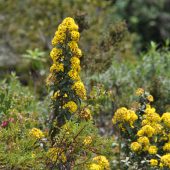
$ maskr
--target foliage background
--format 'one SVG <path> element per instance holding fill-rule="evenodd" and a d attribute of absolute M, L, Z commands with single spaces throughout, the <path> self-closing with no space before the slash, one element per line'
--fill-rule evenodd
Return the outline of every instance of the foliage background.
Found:
<path fill-rule="evenodd" d="M 3 81 L 8 77 L 11 71 L 15 71 L 22 86 L 26 86 L 28 93 L 32 93 L 35 98 L 32 108 L 37 109 L 39 113 L 46 113 L 42 115 L 40 114 L 37 121 L 47 120 L 48 114 L 48 94 L 45 85 L 45 79 L 49 72 L 50 61 L 49 52 L 51 48 L 50 42 L 55 31 L 62 19 L 68 16 L 74 17 L 79 25 L 81 34 L 80 45 L 83 52 L 82 65 L 82 76 L 86 86 L 88 94 L 88 98 L 87 103 L 91 109 L 97 125 L 102 135 L 110 135 L 117 133 L 112 129 L 112 124 L 110 120 L 115 110 L 121 106 L 133 106 L 132 102 L 135 90 L 139 87 L 143 87 L 153 95 L 155 100 L 154 105 L 160 114 L 170 109 L 170 56 L 169 43 L 168 39 L 170 35 L 170 0 L 135 0 L 137 1 L 129 0 L 124 1 L 112 0 L 105 0 L 101 1 L 97 0 L 35 0 L 0 0 L 0 80 Z M 8 109 L 8 102 L 0 101 L 1 107 L 0 113 L 4 109 Z M 16 90 L 21 87 L 16 87 L 15 94 L 20 97 L 18 100 L 23 100 L 24 96 L 21 92 Z M 27 107 L 18 105 L 19 109 L 27 111 Z M 5 86 L 13 86 L 7 81 Z M 12 103 L 16 101 L 12 98 Z M 43 102 L 41 107 L 38 105 Z M 1 90 L 2 95 L 5 93 Z"/>

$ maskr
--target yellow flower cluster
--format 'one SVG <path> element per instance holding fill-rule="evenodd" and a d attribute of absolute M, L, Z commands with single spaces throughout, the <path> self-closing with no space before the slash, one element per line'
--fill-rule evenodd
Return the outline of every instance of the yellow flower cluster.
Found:
<path fill-rule="evenodd" d="M 90 164 L 89 169 L 90 170 L 110 170 L 110 166 L 109 162 L 106 158 L 105 156 L 97 156 L 93 158 L 93 163 Z"/>
<path fill-rule="evenodd" d="M 163 150 L 166 151 L 170 151 L 170 139 L 168 143 L 165 143 L 164 147 L 163 145 Z"/>
<path fill-rule="evenodd" d="M 71 40 L 73 41 L 77 41 L 75 42 L 79 41 L 80 35 L 78 31 L 71 31 Z"/>
<path fill-rule="evenodd" d="M 115 113 L 112 120 L 113 124 L 117 124 L 116 123 L 120 124 L 121 127 L 124 123 L 128 123 L 132 128 L 134 123 L 138 118 L 137 114 L 133 111 L 131 110 L 126 109 L 128 108 L 123 107 L 121 108 L 119 108 Z"/>
<path fill-rule="evenodd" d="M 137 143 L 140 143 L 145 149 L 149 146 L 150 142 L 148 138 L 149 137 L 143 136 L 141 137 L 139 137 L 137 141 L 139 142 Z"/>
<path fill-rule="evenodd" d="M 61 63 L 56 62 L 56 63 L 51 66 L 50 68 L 50 72 L 60 72 L 60 71 L 64 72 L 64 65 Z"/>
<path fill-rule="evenodd" d="M 158 160 L 154 159 L 151 159 L 150 161 L 150 165 L 153 166 L 157 166 L 158 164 Z"/>
<path fill-rule="evenodd" d="M 37 139 L 40 139 L 44 137 L 44 134 L 43 133 L 40 129 L 34 128 L 29 131 L 29 135 Z"/>
<path fill-rule="evenodd" d="M 53 48 L 50 53 L 51 59 L 53 60 L 53 64 L 54 63 L 61 57 L 63 52 L 62 49 L 57 48 Z"/>
<path fill-rule="evenodd" d="M 80 115 L 79 113 L 80 118 L 87 120 L 91 120 L 92 118 L 91 112 L 88 108 L 84 108 L 80 113 Z"/>
<path fill-rule="evenodd" d="M 74 70 L 78 72 L 80 72 L 81 69 L 80 64 L 80 59 L 76 57 L 73 57 L 70 59 L 71 65 L 72 70 Z"/>
<path fill-rule="evenodd" d="M 65 163 L 67 159 L 66 160 L 66 155 L 65 154 L 62 150 L 61 148 L 49 148 L 48 153 L 47 151 L 47 156 L 52 162 L 57 163 L 55 162 L 60 162 L 60 161 L 64 163 Z"/>
<path fill-rule="evenodd" d="M 87 136 L 84 140 L 83 143 L 84 145 L 88 145 L 92 143 L 92 137 L 91 136 Z"/>
<path fill-rule="evenodd" d="M 55 34 L 54 38 L 52 40 L 52 45 L 63 44 L 65 41 L 67 37 L 67 35 L 66 37 L 68 30 L 70 33 L 73 41 L 78 41 L 79 39 L 79 33 L 76 31 L 78 31 L 78 27 L 75 23 L 74 19 L 73 19 L 69 17 L 67 19 L 66 17 L 60 25 L 59 25 L 58 29 Z"/>
<path fill-rule="evenodd" d="M 132 151 L 137 152 L 141 150 L 142 148 L 141 144 L 137 142 L 132 142 L 130 147 Z"/>
<path fill-rule="evenodd" d="M 170 168 L 170 153 L 167 154 L 162 156 L 161 158 L 161 162 L 163 166 Z"/>
<path fill-rule="evenodd" d="M 78 57 L 78 58 L 82 56 L 82 52 L 81 51 L 78 47 L 78 45 L 76 41 L 70 41 L 68 44 L 69 47 L 72 54 Z"/>
<path fill-rule="evenodd" d="M 77 83 L 76 81 L 72 87 L 73 91 L 74 89 L 76 93 L 81 99 L 86 99 L 86 90 L 83 83 L 81 81 L 77 81 Z"/>
<path fill-rule="evenodd" d="M 69 29 L 70 37 L 71 41 L 68 42 L 68 46 L 71 53 L 72 54 L 70 60 L 71 68 L 68 72 L 68 76 L 72 79 L 74 83 L 72 87 L 72 88 L 78 96 L 79 97 L 82 99 L 86 99 L 86 91 L 83 83 L 80 78 L 79 73 L 81 69 L 80 64 L 80 58 L 82 54 L 80 49 L 79 48 L 77 43 L 79 40 L 80 35 L 78 31 L 76 30 L 71 30 Z M 62 22 L 64 23 L 68 26 L 72 25 L 72 26 L 68 28 L 73 28 L 77 26 L 76 25 L 74 21 L 73 23 L 74 20 L 68 18 Z"/>
<path fill-rule="evenodd" d="M 170 112 L 167 112 L 163 114 L 161 118 L 162 121 L 164 125 L 168 128 L 170 128 Z"/>
<path fill-rule="evenodd" d="M 76 112 L 78 108 L 77 104 L 73 101 L 70 101 L 66 103 L 63 107 L 64 109 L 68 109 L 70 113 L 72 113 Z"/>
<path fill-rule="evenodd" d="M 152 95 L 148 95 L 147 98 L 147 99 L 149 102 L 153 102 L 154 100 L 153 96 Z"/>
<path fill-rule="evenodd" d="M 142 88 L 138 88 L 136 91 L 136 95 L 139 96 L 140 96 L 144 93 L 144 89 Z"/>
<path fill-rule="evenodd" d="M 78 81 L 80 81 L 80 77 L 77 71 L 72 69 L 68 72 L 69 77 L 73 80 Z"/>
<path fill-rule="evenodd" d="M 142 128 L 138 131 L 137 135 L 140 136 L 147 135 L 145 136 L 152 137 L 153 135 L 160 134 L 161 132 L 163 127 L 162 126 L 160 123 L 161 119 L 158 113 L 157 114 L 155 109 L 156 108 L 154 108 L 149 105 L 147 105 L 144 113 L 142 123 L 141 122 Z"/>
<path fill-rule="evenodd" d="M 81 69 L 80 64 L 80 59 L 79 59 L 82 55 L 82 53 L 78 46 L 78 42 L 80 37 L 80 33 L 78 31 L 78 26 L 75 22 L 73 18 L 68 17 L 63 20 L 63 21 L 58 27 L 58 28 L 52 40 L 52 45 L 54 46 L 51 51 L 50 54 L 51 58 L 53 62 L 52 66 L 50 67 L 50 71 L 51 73 L 47 80 L 47 84 L 52 85 L 54 85 L 61 82 L 67 82 L 62 86 L 58 86 L 58 89 L 55 90 L 53 94 L 52 98 L 55 102 L 59 96 L 61 96 L 59 102 L 62 103 L 66 103 L 61 107 L 64 109 L 68 108 L 67 109 L 72 113 L 76 111 L 78 106 L 77 105 L 74 101 L 78 101 L 68 97 L 72 96 L 70 94 L 69 96 L 65 92 L 66 86 L 64 90 L 61 88 L 68 85 L 68 88 L 72 87 L 71 91 L 72 90 L 78 97 L 82 99 L 86 99 L 86 91 L 83 83 L 80 78 L 79 73 Z M 69 78 L 73 81 L 68 81 L 68 77 Z M 66 79 L 67 81 L 63 81 Z M 60 102 L 63 101 L 65 102 Z"/>
<path fill-rule="evenodd" d="M 155 133 L 155 129 L 153 128 L 149 125 L 147 125 L 143 126 L 137 133 L 137 136 L 143 136 L 152 137 Z"/>
<path fill-rule="evenodd" d="M 137 135 L 139 137 L 138 139 L 138 143 L 139 143 L 143 146 L 139 150 L 148 151 L 148 153 L 152 155 L 157 153 L 158 148 L 156 146 L 152 145 L 150 145 L 150 141 L 149 138 L 151 138 L 156 135 L 162 131 L 162 126 L 160 124 L 161 119 L 159 115 L 158 113 L 157 115 L 155 108 L 153 108 L 149 105 L 147 105 L 144 113 L 142 123 L 141 122 L 142 127 L 138 130 Z M 131 148 L 132 150 L 132 151 L 136 152 L 135 150 Z"/>
<path fill-rule="evenodd" d="M 151 145 L 148 150 L 148 153 L 151 154 L 157 154 L 157 152 L 158 148 L 156 146 L 152 145 Z"/>
<path fill-rule="evenodd" d="M 127 144 L 133 152 L 134 152 L 138 155 L 143 156 L 143 154 L 146 154 L 146 159 L 148 160 L 149 158 L 149 163 L 154 169 L 165 168 L 169 168 L 170 170 L 170 112 L 163 113 L 162 117 L 157 113 L 155 108 L 150 106 L 150 102 L 154 102 L 153 96 L 146 92 L 142 89 L 141 88 L 136 91 L 136 93 L 139 97 L 139 105 L 136 112 L 139 116 L 138 120 L 134 125 L 136 126 L 134 128 L 129 130 L 129 127 L 125 126 L 125 122 L 127 126 L 127 124 L 131 119 L 127 112 L 129 110 L 123 107 L 117 110 L 112 120 L 114 124 L 118 123 L 120 128 L 122 128 L 122 133 L 126 135 L 127 137 L 127 131 L 129 135 L 129 137 L 127 140 Z M 130 147 L 128 141 L 131 140 L 133 141 L 130 143 Z M 133 140 L 135 136 L 136 140 Z"/>

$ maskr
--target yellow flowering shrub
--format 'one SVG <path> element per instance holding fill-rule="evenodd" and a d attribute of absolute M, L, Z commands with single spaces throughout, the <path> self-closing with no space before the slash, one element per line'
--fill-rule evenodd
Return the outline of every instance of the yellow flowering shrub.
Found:
<path fill-rule="evenodd" d="M 50 88 L 52 92 L 52 97 L 51 95 L 53 110 L 51 118 L 51 122 L 55 122 L 51 127 L 51 135 L 53 139 L 55 131 L 55 124 L 59 127 L 61 127 L 67 119 L 70 119 L 71 114 L 76 112 L 80 104 L 81 99 L 86 99 L 86 90 L 82 81 L 79 75 L 81 70 L 80 63 L 80 59 L 79 59 L 82 55 L 82 53 L 78 46 L 78 42 L 80 37 L 80 33 L 78 31 L 79 28 L 72 17 L 66 17 L 58 27 L 57 31 L 56 31 L 51 43 L 53 47 L 50 53 L 51 58 L 53 63 L 50 69 L 50 73 L 46 81 L 47 84 Z"/>
<path fill-rule="evenodd" d="M 47 167 L 54 169 L 73 169 L 74 167 L 82 169 L 94 169 L 98 168 L 101 170 L 109 170 L 110 168 L 109 161 L 105 158 L 107 147 L 105 143 L 107 143 L 110 141 L 105 140 L 99 135 L 97 130 L 92 119 L 91 111 L 89 110 L 88 106 L 84 104 L 82 108 L 80 107 L 82 101 L 86 99 L 86 90 L 83 82 L 80 77 L 81 66 L 80 65 L 80 58 L 82 55 L 81 49 L 79 47 L 78 42 L 80 38 L 79 28 L 73 18 L 67 17 L 62 22 L 58 27 L 57 31 L 56 31 L 51 43 L 53 47 L 50 53 L 50 56 L 53 62 L 50 68 L 50 73 L 46 81 L 48 86 L 51 91 L 51 107 L 52 109 L 50 119 L 49 141 L 48 142 L 46 155 L 47 161 Z M 134 112 L 129 110 L 129 120 L 126 120 L 132 125 L 134 119 Z M 103 154 L 103 156 L 97 156 L 97 152 Z M 109 150 L 110 153 L 110 147 Z M 97 157 L 93 158 L 95 156 Z"/>
<path fill-rule="evenodd" d="M 138 97 L 138 103 L 139 103 L 133 111 L 134 119 L 129 114 L 129 110 L 124 107 L 120 108 L 115 112 L 112 120 L 113 124 L 117 124 L 120 129 L 120 134 L 123 138 L 124 143 L 123 148 L 125 155 L 128 154 L 130 163 L 137 168 L 144 167 L 149 169 L 149 166 L 153 167 L 157 169 L 162 168 L 170 168 L 170 157 L 169 153 L 170 149 L 170 113 L 168 112 L 162 114 L 162 116 L 158 113 L 157 113 L 155 108 L 150 105 L 154 100 L 153 96 L 151 95 L 143 89 L 140 88 L 135 92 Z M 131 155 L 129 156 L 128 152 L 131 152 Z M 143 164 L 142 166 L 139 164 Z"/>

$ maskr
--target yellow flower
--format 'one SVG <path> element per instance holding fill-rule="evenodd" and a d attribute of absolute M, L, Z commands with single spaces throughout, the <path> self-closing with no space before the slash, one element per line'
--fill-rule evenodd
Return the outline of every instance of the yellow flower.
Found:
<path fill-rule="evenodd" d="M 155 129 L 155 134 L 161 134 L 162 133 L 162 129 L 163 129 L 162 125 L 157 123 L 154 123 L 150 125 Z"/>
<path fill-rule="evenodd" d="M 99 165 L 95 163 L 92 163 L 91 165 L 90 163 L 89 170 L 103 170 L 105 169 L 101 169 L 103 168 Z"/>
<path fill-rule="evenodd" d="M 76 57 L 72 57 L 70 61 L 71 62 L 71 66 L 72 70 L 74 70 L 78 72 L 79 72 L 81 68 L 80 67 L 80 59 Z"/>
<path fill-rule="evenodd" d="M 44 137 L 44 134 L 43 133 L 40 129 L 34 128 L 29 131 L 29 135 L 37 139 L 40 139 Z"/>
<path fill-rule="evenodd" d="M 55 34 L 56 35 L 58 31 L 62 31 L 64 34 L 66 32 L 68 28 L 67 27 L 67 26 L 63 24 L 63 21 L 58 27 L 58 29 Z"/>
<path fill-rule="evenodd" d="M 148 107 L 150 106 L 148 104 L 145 110 L 145 112 L 147 115 L 155 113 L 156 109 L 155 111 L 155 108 Z"/>
<path fill-rule="evenodd" d="M 138 140 L 138 144 L 139 143 L 144 146 L 146 146 L 150 144 L 150 143 L 149 139 L 145 136 L 138 138 L 137 142 Z"/>
<path fill-rule="evenodd" d="M 156 108 L 154 108 L 149 105 L 148 104 L 145 110 L 145 113 L 143 117 L 149 122 L 147 123 L 154 123 L 152 122 L 156 123 L 158 123 L 162 120 L 161 119 L 158 113 L 157 114 L 155 109 Z"/>
<path fill-rule="evenodd" d="M 133 123 L 138 119 L 138 117 L 134 111 L 130 110 L 126 109 L 128 108 L 122 107 L 118 109 L 116 110 L 118 111 L 116 111 L 112 120 L 113 124 L 120 123 L 126 123 L 126 122 L 130 124 L 131 127 L 133 127 Z"/>
<path fill-rule="evenodd" d="M 69 96 L 65 93 L 63 97 L 66 98 Z"/>
<path fill-rule="evenodd" d="M 80 77 L 77 71 L 73 70 L 70 70 L 68 73 L 69 77 L 73 80 L 75 80 L 80 81 Z"/>
<path fill-rule="evenodd" d="M 162 169 L 163 165 L 161 162 L 159 165 Z"/>
<path fill-rule="evenodd" d="M 60 95 L 60 91 L 59 90 L 57 91 L 52 95 L 54 96 L 51 96 L 52 101 L 53 100 L 56 100 Z"/>
<path fill-rule="evenodd" d="M 54 38 L 52 40 L 52 45 L 54 46 L 60 43 L 64 43 L 65 39 L 66 39 L 66 35 L 64 31 L 60 30 L 62 31 L 56 31 Z"/>
<path fill-rule="evenodd" d="M 32 153 L 31 156 L 31 158 L 35 158 L 36 157 L 35 153 Z"/>
<path fill-rule="evenodd" d="M 70 41 L 68 44 L 68 45 L 70 48 L 71 52 L 73 52 L 73 53 L 78 49 L 78 45 L 76 41 Z"/>
<path fill-rule="evenodd" d="M 158 165 L 158 161 L 155 159 L 151 159 L 150 161 L 150 165 L 153 166 L 157 166 Z"/>
<path fill-rule="evenodd" d="M 161 118 L 162 121 L 166 127 L 170 128 L 170 112 L 167 112 L 163 114 Z"/>
<path fill-rule="evenodd" d="M 156 130 L 149 125 L 146 125 L 142 127 L 137 133 L 138 136 L 145 136 L 152 137 L 154 135 L 155 131 Z"/>
<path fill-rule="evenodd" d="M 136 91 L 136 95 L 139 96 L 143 94 L 144 93 L 144 89 L 140 88 L 139 87 Z"/>
<path fill-rule="evenodd" d="M 79 113 L 80 118 L 87 120 L 91 120 L 92 118 L 91 112 L 88 108 L 84 108 L 80 113 L 80 115 Z"/>
<path fill-rule="evenodd" d="M 130 147 L 132 151 L 137 152 L 141 150 L 142 148 L 141 144 L 137 142 L 133 142 L 133 144 L 132 142 Z"/>
<path fill-rule="evenodd" d="M 170 153 L 167 154 L 162 156 L 161 159 L 161 163 L 164 164 L 162 165 L 167 167 L 170 168 Z"/>
<path fill-rule="evenodd" d="M 149 147 L 148 152 L 150 154 L 157 154 L 158 147 L 157 149 L 157 147 L 152 145 L 152 146 Z"/>
<path fill-rule="evenodd" d="M 88 145 L 92 143 L 92 137 L 91 136 L 87 136 L 84 140 L 83 143 L 84 145 Z"/>
<path fill-rule="evenodd" d="M 74 101 L 70 101 L 66 103 L 63 107 L 64 109 L 68 109 L 69 111 L 69 112 L 73 113 L 77 111 L 78 106 L 77 105 Z"/>
<path fill-rule="evenodd" d="M 78 31 L 71 31 L 71 37 L 72 41 L 77 41 L 75 42 L 79 41 L 79 39 L 80 35 Z"/>
<path fill-rule="evenodd" d="M 62 63 L 58 63 L 57 61 L 57 63 L 52 65 L 50 68 L 50 72 L 60 72 L 60 71 L 64 72 L 64 65 Z"/>
<path fill-rule="evenodd" d="M 52 57 L 53 62 L 57 62 L 56 61 L 62 54 L 62 49 L 57 48 L 53 48 L 50 53 L 51 59 Z"/>
<path fill-rule="evenodd" d="M 163 145 L 163 150 L 166 151 L 170 151 L 170 142 L 166 143 L 165 143 L 164 147 Z"/>
<path fill-rule="evenodd" d="M 81 99 L 86 99 L 86 90 L 83 83 L 80 81 L 78 81 L 74 83 L 72 87 L 73 91 L 74 89 L 76 93 Z"/>
<path fill-rule="evenodd" d="M 94 163 L 96 163 L 96 164 L 101 166 L 101 170 L 110 170 L 110 166 L 109 162 L 106 158 L 105 156 L 97 156 L 93 158 Z"/>
<path fill-rule="evenodd" d="M 148 95 L 150 96 L 147 96 L 147 100 L 150 102 L 153 102 L 154 100 L 153 96 L 152 95 Z"/>
<path fill-rule="evenodd" d="M 134 123 L 138 118 L 137 114 L 132 110 L 129 110 L 128 112 L 129 116 L 129 120 L 128 120 L 130 124 L 130 125 L 133 129 L 134 126 L 133 125 Z"/>
<path fill-rule="evenodd" d="M 82 52 L 81 51 L 78 47 L 78 43 L 77 45 L 76 41 L 70 41 L 68 44 L 69 47 L 71 52 L 72 52 L 72 54 L 78 57 L 81 57 L 82 56 Z"/>
<path fill-rule="evenodd" d="M 78 24 L 77 26 L 73 18 L 69 17 L 68 17 L 64 19 L 62 23 L 65 27 L 66 26 L 69 31 L 78 31 Z"/>
<path fill-rule="evenodd" d="M 67 159 L 66 158 L 66 157 L 62 149 L 60 148 L 50 148 L 47 153 L 47 157 L 53 161 L 51 162 L 60 162 L 60 161 L 64 163 L 65 163 Z"/>

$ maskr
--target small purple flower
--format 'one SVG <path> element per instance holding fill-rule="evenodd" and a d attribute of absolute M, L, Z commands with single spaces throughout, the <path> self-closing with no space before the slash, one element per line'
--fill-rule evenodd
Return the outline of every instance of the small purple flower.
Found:
<path fill-rule="evenodd" d="M 3 128 L 7 126 L 8 126 L 9 121 L 8 123 L 8 121 L 3 121 L 1 125 L 2 128 L 3 126 Z"/>

